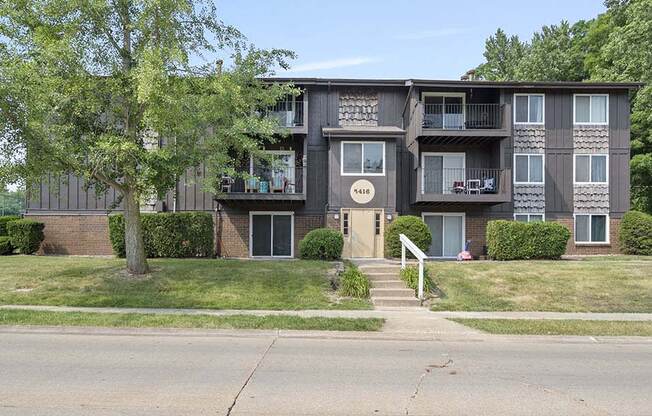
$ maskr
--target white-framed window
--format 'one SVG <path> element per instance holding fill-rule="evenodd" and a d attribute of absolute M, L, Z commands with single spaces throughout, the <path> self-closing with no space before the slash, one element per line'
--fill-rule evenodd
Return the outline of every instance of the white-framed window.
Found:
<path fill-rule="evenodd" d="M 578 214 L 574 214 L 574 230 L 575 242 L 579 244 L 609 244 L 609 216 L 606 214 Z"/>
<path fill-rule="evenodd" d="M 371 141 L 365 142 L 341 141 L 341 176 L 385 176 L 385 141 Z"/>
<path fill-rule="evenodd" d="M 249 226 L 249 255 L 252 257 L 294 257 L 294 212 L 290 211 L 250 211 Z"/>
<path fill-rule="evenodd" d="M 518 153 L 514 155 L 514 184 L 544 184 L 544 154 L 524 154 Z"/>
<path fill-rule="evenodd" d="M 545 221 L 545 214 L 543 213 L 514 213 L 514 220 L 516 221 L 529 223 L 530 222 L 541 222 Z"/>
<path fill-rule="evenodd" d="M 544 124 L 545 108 L 545 94 L 514 94 L 514 124 Z"/>
<path fill-rule="evenodd" d="M 422 219 L 426 224 L 431 232 L 432 238 L 431 244 L 426 253 L 429 257 L 438 258 L 455 258 L 460 251 L 464 250 L 466 233 L 465 226 L 465 213 L 455 212 L 447 212 L 443 213 L 431 212 L 422 212 Z"/>
<path fill-rule="evenodd" d="M 579 184 L 608 184 L 608 154 L 574 154 L 574 183 Z"/>
<path fill-rule="evenodd" d="M 574 94 L 574 101 L 573 105 L 574 111 L 574 124 L 608 125 L 608 116 L 609 98 L 608 94 Z"/>

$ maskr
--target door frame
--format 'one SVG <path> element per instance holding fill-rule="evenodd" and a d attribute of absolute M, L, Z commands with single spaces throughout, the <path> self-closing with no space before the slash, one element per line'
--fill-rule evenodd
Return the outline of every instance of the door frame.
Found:
<path fill-rule="evenodd" d="M 295 238 L 294 234 L 295 228 L 295 223 L 294 211 L 249 211 L 249 251 L 249 257 L 254 258 L 294 258 L 294 248 Z M 269 256 L 253 256 L 253 215 L 268 215 L 272 216 L 271 223 L 271 231 L 270 235 L 271 241 L 271 251 Z M 290 256 L 283 256 L 273 255 L 273 240 L 274 236 L 273 217 L 275 215 L 291 215 L 291 237 Z"/>
<path fill-rule="evenodd" d="M 462 216 L 462 246 L 459 250 L 464 250 L 464 245 L 466 242 L 466 214 L 463 212 L 422 212 L 422 219 L 425 223 L 425 216 L 443 216 L 441 217 L 449 216 Z M 445 231 L 445 223 L 442 219 L 442 256 L 427 256 L 430 258 L 438 258 L 445 259 L 456 258 L 456 256 L 443 256 L 444 248 L 444 239 L 443 235 Z"/>
<path fill-rule="evenodd" d="M 421 100 L 423 104 L 425 112 L 425 97 L 443 97 L 442 103 L 443 101 L 442 115 L 445 116 L 445 109 L 446 97 L 462 97 L 462 118 L 463 116 L 462 125 L 462 130 L 464 130 L 466 125 L 466 92 L 433 92 L 427 91 L 422 93 Z M 458 130 L 460 129 L 446 129 L 442 122 L 442 130 Z"/>
<path fill-rule="evenodd" d="M 466 152 L 431 152 L 425 151 L 421 153 L 421 194 L 425 194 L 425 156 L 442 156 L 442 170 L 444 169 L 443 164 L 443 158 L 447 155 L 455 155 L 463 157 L 463 164 L 462 168 L 463 174 L 463 180 L 466 185 Z M 444 189 L 444 176 L 442 173 L 442 193 Z"/>

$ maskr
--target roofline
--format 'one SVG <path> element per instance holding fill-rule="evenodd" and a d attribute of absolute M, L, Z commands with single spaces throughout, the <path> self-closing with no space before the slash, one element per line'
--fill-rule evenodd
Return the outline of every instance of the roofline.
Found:
<path fill-rule="evenodd" d="M 638 89 L 646 85 L 641 82 L 580 82 L 558 81 L 480 81 L 440 80 L 408 79 L 357 79 L 333 78 L 269 77 L 262 80 L 269 82 L 290 82 L 301 85 L 316 85 L 357 86 L 383 86 L 406 87 L 414 86 L 423 87 L 440 87 L 495 88 L 536 89 L 546 88 L 569 89 Z"/>

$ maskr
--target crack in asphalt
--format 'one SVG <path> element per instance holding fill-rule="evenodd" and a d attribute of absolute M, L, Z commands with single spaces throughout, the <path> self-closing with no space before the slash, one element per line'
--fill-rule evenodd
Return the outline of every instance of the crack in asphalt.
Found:
<path fill-rule="evenodd" d="M 425 368 L 418 381 L 415 387 L 414 393 L 411 395 L 410 400 L 416 399 L 416 398 L 419 393 L 420 388 L 426 376 L 432 372 L 432 369 L 441 369 L 447 367 L 453 363 L 453 359 L 448 359 L 445 363 L 441 364 L 433 364 L 429 365 Z M 405 409 L 405 416 L 409 415 L 409 410 L 407 406 Z"/>
<path fill-rule="evenodd" d="M 260 366 L 270 350 L 279 338 L 278 331 L 276 335 L 272 340 L 270 344 L 267 347 L 254 367 L 235 396 L 233 401 L 227 410 L 224 416 L 230 416 L 232 411 L 236 404 L 241 394 L 244 390 L 255 373 Z"/>

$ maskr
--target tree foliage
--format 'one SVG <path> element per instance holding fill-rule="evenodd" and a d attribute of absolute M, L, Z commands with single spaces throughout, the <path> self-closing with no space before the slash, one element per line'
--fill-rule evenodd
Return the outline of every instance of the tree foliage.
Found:
<path fill-rule="evenodd" d="M 572 25 L 564 21 L 558 25 L 544 26 L 540 31 L 535 33 L 529 42 L 521 43 L 516 36 L 510 37 L 500 29 L 487 40 L 484 55 L 486 62 L 477 67 L 477 74 L 486 80 L 575 81 L 591 80 L 600 81 L 641 81 L 645 83 L 644 87 L 632 95 L 631 137 L 632 159 L 631 163 L 632 189 L 632 204 L 635 209 L 652 212 L 652 169 L 650 165 L 652 158 L 652 0 L 607 0 L 604 4 L 608 7 L 606 12 L 589 21 L 580 21 Z M 515 51 L 523 51 L 521 55 Z"/>
<path fill-rule="evenodd" d="M 234 174 L 238 167 L 231 154 L 259 154 L 263 144 L 274 139 L 277 123 L 257 112 L 296 90 L 290 85 L 265 85 L 260 78 L 272 75 L 275 68 L 286 66 L 293 53 L 286 50 L 262 50 L 250 45 L 238 30 L 220 22 L 212 0 L 19 0 L 0 4 L 0 182 L 21 181 L 32 185 L 45 176 L 72 173 L 100 191 L 113 186 L 121 197 L 125 213 L 128 268 L 135 273 L 146 272 L 139 215 L 139 202 L 155 194 L 161 196 L 173 187 L 180 174 L 203 163 L 208 173 L 205 188 L 216 186 L 215 177 L 223 172 Z M 232 64 L 223 69 L 207 56 L 228 58 Z"/>

